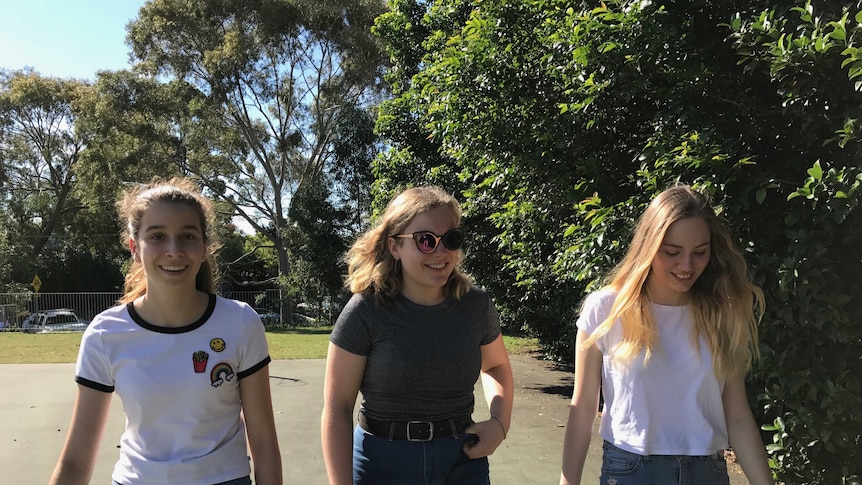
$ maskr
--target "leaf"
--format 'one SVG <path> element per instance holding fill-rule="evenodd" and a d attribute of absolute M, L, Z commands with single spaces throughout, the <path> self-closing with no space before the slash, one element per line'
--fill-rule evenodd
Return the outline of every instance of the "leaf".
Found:
<path fill-rule="evenodd" d="M 822 180 L 823 171 L 819 159 L 811 168 L 807 170 L 808 175 L 817 181 Z"/>

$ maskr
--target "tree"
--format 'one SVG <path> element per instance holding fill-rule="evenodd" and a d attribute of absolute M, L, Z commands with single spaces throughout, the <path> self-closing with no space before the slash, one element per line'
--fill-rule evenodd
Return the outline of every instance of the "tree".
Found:
<path fill-rule="evenodd" d="M 583 293 L 596 286 L 625 249 L 633 221 L 656 192 L 681 180 L 711 194 L 744 248 L 756 280 L 767 293 L 767 313 L 761 326 L 763 359 L 751 378 L 749 391 L 760 421 L 769 425 L 776 441 L 769 447 L 775 472 L 788 483 L 840 483 L 858 476 L 862 433 L 856 411 L 862 407 L 859 376 L 862 371 L 862 313 L 851 302 L 862 298 L 860 239 L 860 141 L 859 128 L 862 19 L 851 2 L 741 2 L 732 0 L 683 2 L 574 2 L 538 0 L 518 2 L 424 1 L 400 0 L 376 23 L 375 32 L 384 40 L 394 66 L 388 75 L 395 98 L 381 106 L 378 128 L 393 148 L 374 163 L 380 201 L 398 184 L 437 181 L 462 196 L 472 234 L 468 265 L 480 284 L 487 286 L 500 305 L 508 327 L 536 334 L 553 358 L 572 360 L 572 327 Z"/>
<path fill-rule="evenodd" d="M 139 17 L 130 24 L 128 37 L 139 72 L 169 80 L 182 87 L 186 94 L 179 98 L 185 112 L 162 125 L 174 138 L 180 171 L 195 176 L 213 194 L 226 202 L 257 231 L 270 239 L 278 255 L 279 273 L 285 277 L 291 273 L 290 242 L 287 238 L 293 197 L 307 185 L 318 185 L 337 156 L 334 150 L 340 114 L 366 110 L 374 95 L 382 59 L 368 29 L 373 18 L 384 9 L 381 1 L 311 3 L 276 1 L 233 2 L 218 0 L 195 2 L 180 0 L 155 0 L 142 7 Z"/>
<path fill-rule="evenodd" d="M 28 240 L 30 258 L 38 257 L 57 233 L 61 231 L 72 215 L 84 207 L 72 196 L 77 179 L 74 169 L 86 144 L 84 137 L 75 128 L 75 114 L 71 105 L 88 87 L 82 82 L 46 77 L 29 71 L 0 71 L 0 162 L 2 166 L 4 194 L 0 203 L 9 223 L 16 227 L 17 236 Z"/>

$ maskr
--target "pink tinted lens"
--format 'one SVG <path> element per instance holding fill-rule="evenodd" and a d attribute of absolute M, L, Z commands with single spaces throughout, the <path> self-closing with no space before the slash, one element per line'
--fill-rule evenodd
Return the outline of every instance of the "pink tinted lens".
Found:
<path fill-rule="evenodd" d="M 437 240 L 435 236 L 431 233 L 421 233 L 416 237 L 416 241 L 417 247 L 422 253 L 428 254 L 433 252 L 436 248 L 437 244 Z"/>

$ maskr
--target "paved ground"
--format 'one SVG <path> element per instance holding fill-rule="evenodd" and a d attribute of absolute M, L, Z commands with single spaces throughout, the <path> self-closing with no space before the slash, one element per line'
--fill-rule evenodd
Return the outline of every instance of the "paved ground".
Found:
<path fill-rule="evenodd" d="M 75 392 L 74 364 L 50 364 L 16 365 L 0 365 L 0 482 L 19 485 L 44 484 L 50 476 L 66 434 Z M 561 450 L 568 402 L 572 391 L 572 372 L 528 356 L 512 356 L 516 387 L 514 419 L 508 438 L 491 458 L 491 474 L 493 485 L 558 484 Z M 327 484 L 322 457 L 319 430 L 324 360 L 281 360 L 271 363 L 273 395 L 286 484 L 323 485 Z M 115 398 L 106 432 L 99 453 L 99 460 L 92 484 L 109 484 L 112 467 L 118 453 L 117 442 L 125 424 L 119 399 Z M 585 474 L 585 483 L 597 483 L 601 461 L 600 438 L 594 434 Z M 487 407 L 481 392 L 481 386 L 477 386 L 475 419 L 486 419 Z M 747 485 L 747 481 L 735 470 L 731 475 L 731 485 Z"/>

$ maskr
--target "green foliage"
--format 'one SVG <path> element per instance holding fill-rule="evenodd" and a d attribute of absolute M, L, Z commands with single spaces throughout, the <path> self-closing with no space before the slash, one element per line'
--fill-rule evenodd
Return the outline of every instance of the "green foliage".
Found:
<path fill-rule="evenodd" d="M 859 475 L 862 350 L 862 314 L 850 303 L 862 299 L 859 198 L 862 57 L 858 8 L 848 2 L 740 2 L 731 0 L 684 2 L 573 2 L 557 0 L 498 2 L 460 0 L 400 1 L 375 24 L 375 32 L 385 43 L 394 66 L 387 76 L 396 97 L 381 107 L 377 128 L 393 146 L 375 162 L 377 205 L 403 185 L 434 181 L 462 195 L 470 234 L 467 264 L 473 276 L 495 296 L 508 329 L 536 336 L 550 357 L 572 360 L 573 326 L 583 294 L 597 286 L 626 250 L 632 224 L 655 193 L 681 181 L 710 194 L 744 250 L 754 278 L 767 294 L 767 312 L 761 326 L 762 359 L 748 384 L 759 422 L 783 423 L 770 450 L 776 475 L 787 483 L 838 483 Z"/>

